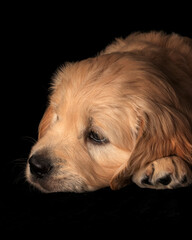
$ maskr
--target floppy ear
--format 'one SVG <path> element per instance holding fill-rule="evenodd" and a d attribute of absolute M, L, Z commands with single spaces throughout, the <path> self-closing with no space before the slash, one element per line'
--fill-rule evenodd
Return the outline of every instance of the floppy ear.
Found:
<path fill-rule="evenodd" d="M 50 125 L 52 121 L 53 117 L 53 110 L 51 106 L 49 106 L 46 110 L 43 116 L 39 125 L 38 132 L 38 139 L 42 138 Z"/>
<path fill-rule="evenodd" d="M 110 185 L 111 189 L 116 190 L 121 188 L 125 186 L 130 183 L 133 175 L 137 170 L 156 159 L 172 155 L 175 155 L 180 157 L 185 161 L 192 165 L 192 132 L 191 127 L 188 121 L 185 116 L 177 111 L 169 110 L 166 109 L 161 116 L 157 113 L 152 116 L 145 113 L 145 117 L 143 119 L 143 123 L 140 127 L 140 133 L 138 137 L 137 141 L 131 155 L 128 161 L 121 166 L 114 175 L 111 181 Z"/>

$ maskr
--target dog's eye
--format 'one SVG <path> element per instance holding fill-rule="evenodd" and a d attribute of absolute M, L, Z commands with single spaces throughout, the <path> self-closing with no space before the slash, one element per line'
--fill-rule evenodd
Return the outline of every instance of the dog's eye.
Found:
<path fill-rule="evenodd" d="M 92 130 L 88 133 L 88 134 L 89 141 L 90 139 L 93 143 L 102 144 L 109 142 L 108 139 L 103 136 L 98 132 L 96 132 Z"/>

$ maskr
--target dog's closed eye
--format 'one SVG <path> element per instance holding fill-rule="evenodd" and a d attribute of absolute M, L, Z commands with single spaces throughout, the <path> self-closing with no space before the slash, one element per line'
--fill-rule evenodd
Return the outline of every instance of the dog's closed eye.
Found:
<path fill-rule="evenodd" d="M 109 140 L 105 137 L 98 131 L 92 130 L 90 130 L 87 135 L 87 141 L 88 139 L 91 143 L 96 144 L 105 144 L 109 142 Z"/>

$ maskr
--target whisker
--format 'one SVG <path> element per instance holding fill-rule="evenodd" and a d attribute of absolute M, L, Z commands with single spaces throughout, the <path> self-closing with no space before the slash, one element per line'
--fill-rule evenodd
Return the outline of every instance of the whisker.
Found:
<path fill-rule="evenodd" d="M 23 140 L 27 140 L 31 143 L 34 144 L 38 141 L 32 137 L 28 136 L 23 136 L 22 138 Z"/>
<path fill-rule="evenodd" d="M 17 185 L 20 184 L 22 185 L 27 183 L 26 178 L 25 171 L 28 158 L 28 156 L 26 157 L 21 157 L 16 159 L 12 159 L 8 164 L 8 166 L 10 170 L 10 175 L 12 183 Z M 35 144 L 37 141 L 33 138 L 29 136 L 22 136 L 21 140 L 29 142 L 33 144 Z M 29 184 L 26 185 L 29 186 Z"/>
<path fill-rule="evenodd" d="M 24 158 L 20 158 L 12 160 L 12 162 L 10 163 L 17 164 L 26 164 L 27 160 L 27 157 L 22 157 Z"/>
<path fill-rule="evenodd" d="M 15 178 L 14 177 L 13 183 L 15 184 L 24 183 L 26 179 L 25 178 L 25 172 L 23 168 L 23 171 L 19 172 Z"/>
<path fill-rule="evenodd" d="M 27 158 L 25 157 L 21 158 L 20 158 L 12 160 L 9 164 L 10 164 L 10 168 L 14 177 L 13 182 L 13 184 L 18 184 L 24 180 L 25 178 L 25 169 L 27 161 Z"/>

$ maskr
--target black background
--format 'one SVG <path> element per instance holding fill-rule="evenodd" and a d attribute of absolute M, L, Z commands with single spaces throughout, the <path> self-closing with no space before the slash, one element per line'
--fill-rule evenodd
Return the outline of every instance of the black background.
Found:
<path fill-rule="evenodd" d="M 123 4 L 117 3 L 106 7 L 92 3 L 83 5 L 72 2 L 71 7 L 65 4 L 54 6 L 47 3 L 43 6 L 26 4 L 16 5 L 11 4 L 2 8 L 1 27 L 2 48 L 1 101 L 2 138 L 1 181 L 1 225 L 8 235 L 27 232 L 30 236 L 54 232 L 55 235 L 61 233 L 64 238 L 67 233 L 91 237 L 101 236 L 106 233 L 110 236 L 122 234 L 126 238 L 141 236 L 145 237 L 160 236 L 175 235 L 179 234 L 188 236 L 191 231 L 192 201 L 192 188 L 159 191 L 147 189 L 141 189 L 133 184 L 118 191 L 113 191 L 108 188 L 94 192 L 78 194 L 72 193 L 42 194 L 28 185 L 25 180 L 23 173 L 28 154 L 37 136 L 37 130 L 39 122 L 46 107 L 49 85 L 51 78 L 58 67 L 67 61 L 78 61 L 95 55 L 117 37 L 124 37 L 135 31 L 163 30 L 168 33 L 175 32 L 192 38 L 191 19 L 189 11 L 190 6 L 172 6 L 168 10 L 166 6 L 154 3 L 147 6 Z"/>

